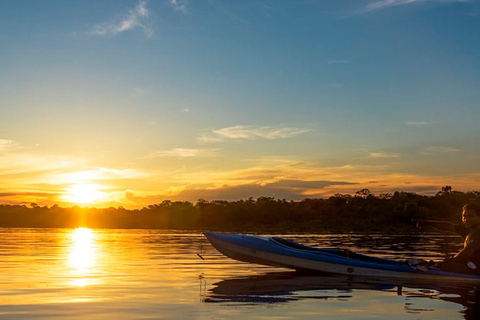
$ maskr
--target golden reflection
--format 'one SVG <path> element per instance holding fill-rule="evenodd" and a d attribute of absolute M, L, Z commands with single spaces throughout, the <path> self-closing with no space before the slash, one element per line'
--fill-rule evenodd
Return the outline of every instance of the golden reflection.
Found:
<path fill-rule="evenodd" d="M 88 279 L 91 275 L 93 270 L 91 270 L 95 263 L 97 252 L 96 253 L 95 234 L 90 228 L 76 228 L 72 234 L 72 242 L 69 262 L 72 268 L 71 271 L 75 278 L 72 282 L 72 285 L 77 286 L 85 286 L 92 283 Z"/>

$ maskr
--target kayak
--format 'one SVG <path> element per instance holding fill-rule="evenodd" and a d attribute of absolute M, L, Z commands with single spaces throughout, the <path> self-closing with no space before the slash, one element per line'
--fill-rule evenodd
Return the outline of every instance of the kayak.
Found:
<path fill-rule="evenodd" d="M 303 271 L 342 275 L 369 277 L 398 278 L 411 280 L 430 281 L 456 281 L 480 284 L 480 276 L 466 274 L 447 272 L 435 267 L 418 268 L 408 263 L 409 259 L 397 261 L 397 260 L 381 258 L 357 253 L 347 250 L 332 248 L 316 248 L 303 245 L 283 238 L 209 232 L 203 232 L 211 244 L 222 254 L 235 260 L 269 266 L 292 269 Z"/>

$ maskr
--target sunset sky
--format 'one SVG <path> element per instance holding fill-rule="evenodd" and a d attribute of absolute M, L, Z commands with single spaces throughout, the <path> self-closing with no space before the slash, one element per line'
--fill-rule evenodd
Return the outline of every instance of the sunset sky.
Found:
<path fill-rule="evenodd" d="M 353 193 L 366 187 L 376 194 L 398 191 L 434 194 L 447 184 L 457 191 L 480 190 L 480 2 L 476 0 L 297 0 L 176 0 L 46 1 L 0 0 L 0 203 L 15 204 L 110 206 L 137 208 L 167 200 L 234 200 L 266 196 L 291 200 Z"/>

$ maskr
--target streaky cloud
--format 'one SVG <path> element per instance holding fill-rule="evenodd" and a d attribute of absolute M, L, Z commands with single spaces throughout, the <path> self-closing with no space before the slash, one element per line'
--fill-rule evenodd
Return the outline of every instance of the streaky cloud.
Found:
<path fill-rule="evenodd" d="M 214 188 L 196 188 L 192 186 L 187 189 L 180 191 L 178 194 L 168 197 L 172 200 L 188 199 L 192 201 L 197 200 L 201 198 L 207 200 L 224 200 L 231 201 L 243 199 L 264 197 L 264 196 L 277 198 L 278 199 L 299 200 L 306 198 L 310 194 L 325 188 L 337 185 L 351 185 L 356 183 L 337 181 L 314 181 L 292 180 L 281 180 L 271 183 L 252 183 L 240 185 L 225 185 Z"/>
<path fill-rule="evenodd" d="M 371 152 L 369 153 L 370 157 L 375 158 L 397 158 L 401 156 L 398 154 L 393 153 L 375 152 Z"/>
<path fill-rule="evenodd" d="M 421 121 L 409 121 L 408 120 L 407 125 L 414 126 L 420 126 L 427 125 L 431 124 L 429 122 Z"/>
<path fill-rule="evenodd" d="M 20 192 L 0 192 L 0 198 L 20 197 L 25 196 L 45 197 L 50 197 L 62 194 L 58 192 L 57 193 L 41 192 L 34 192 L 22 191 Z"/>
<path fill-rule="evenodd" d="M 35 173 L 39 174 L 41 172 L 58 172 L 58 170 L 64 170 L 69 168 L 78 166 L 84 163 L 86 159 L 57 155 L 40 155 L 29 152 L 24 152 L 23 150 L 17 151 L 13 150 L 13 152 L 6 152 L 0 159 L 0 176 L 13 175 L 32 175 Z"/>
<path fill-rule="evenodd" d="M 15 146 L 15 142 L 13 140 L 1 139 L 0 140 L 0 150 L 5 150 L 10 149 Z"/>
<path fill-rule="evenodd" d="M 219 153 L 218 149 L 201 149 L 181 148 L 173 148 L 175 149 L 161 151 L 157 151 L 149 155 L 148 158 L 167 157 L 192 158 L 190 157 L 213 157 L 218 155 Z"/>
<path fill-rule="evenodd" d="M 75 171 L 70 173 L 66 173 L 62 178 L 66 181 L 89 180 L 87 181 L 96 180 L 102 180 L 125 179 L 136 179 L 145 178 L 149 176 L 149 174 L 145 172 L 134 169 L 123 169 L 100 167 L 96 167 L 89 170 L 79 171 Z"/>
<path fill-rule="evenodd" d="M 317 188 L 319 189 L 334 185 L 351 185 L 356 183 L 341 181 L 333 181 L 311 180 L 296 180 L 287 179 L 283 180 L 280 180 L 273 182 L 265 184 L 266 186 L 278 188 L 306 189 Z"/>
<path fill-rule="evenodd" d="M 149 10 L 147 7 L 147 0 L 141 0 L 134 9 L 129 11 L 128 14 L 120 16 L 116 19 L 112 21 L 97 24 L 92 27 L 89 33 L 93 35 L 102 36 L 114 36 L 121 33 L 137 28 L 143 29 L 144 34 L 149 38 L 153 36 L 153 31 L 151 27 L 149 18 L 150 14 Z"/>
<path fill-rule="evenodd" d="M 379 10 L 394 6 L 398 6 L 410 4 L 415 3 L 424 2 L 427 0 L 380 0 L 382 1 L 377 1 L 373 2 L 366 6 L 362 9 L 363 13 L 367 13 L 373 11 Z"/>
<path fill-rule="evenodd" d="M 421 153 L 424 154 L 444 153 L 456 153 L 460 151 L 459 149 L 450 147 L 442 146 L 431 146 L 423 149 Z"/>
<path fill-rule="evenodd" d="M 399 6 L 410 5 L 429 2 L 449 3 L 464 2 L 469 2 L 472 0 L 378 0 L 370 3 L 354 13 L 355 14 L 366 14 L 371 12 L 378 11 L 392 7 Z"/>
<path fill-rule="evenodd" d="M 264 126 L 254 126 L 238 125 L 215 130 L 212 130 L 207 134 L 200 137 L 198 141 L 205 142 L 219 142 L 227 140 L 244 140 L 265 139 L 270 140 L 290 138 L 309 131 L 308 129 L 287 127 L 283 128 Z"/>
<path fill-rule="evenodd" d="M 170 4 L 173 6 L 176 11 L 186 12 L 187 8 L 187 4 L 188 4 L 187 0 L 170 0 Z"/>
<path fill-rule="evenodd" d="M 56 186 L 53 190 L 58 190 L 58 186 L 68 183 L 74 183 L 104 180 L 142 179 L 150 176 L 150 174 L 136 169 L 126 168 L 114 168 L 94 166 L 89 165 L 89 160 L 79 157 L 65 155 L 51 154 L 45 155 L 38 151 L 33 151 L 29 148 L 19 145 L 15 142 L 2 140 L 1 144 L 6 145 L 0 148 L 2 155 L 0 158 L 0 192 L 11 189 L 12 182 L 19 185 L 25 185 L 27 180 L 29 185 L 42 185 L 42 189 L 48 186 Z"/>

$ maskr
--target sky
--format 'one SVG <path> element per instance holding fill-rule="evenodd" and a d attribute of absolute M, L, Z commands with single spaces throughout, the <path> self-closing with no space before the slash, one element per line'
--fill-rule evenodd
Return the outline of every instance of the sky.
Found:
<path fill-rule="evenodd" d="M 161 0 L 55 1 L 0 0 L 0 203 L 139 208 L 167 200 L 178 201 L 255 199 L 262 196 L 291 200 L 328 197 L 337 194 L 354 194 L 365 187 L 376 195 L 398 191 L 433 195 L 449 184 L 455 191 L 480 191 L 480 0 Z"/>

